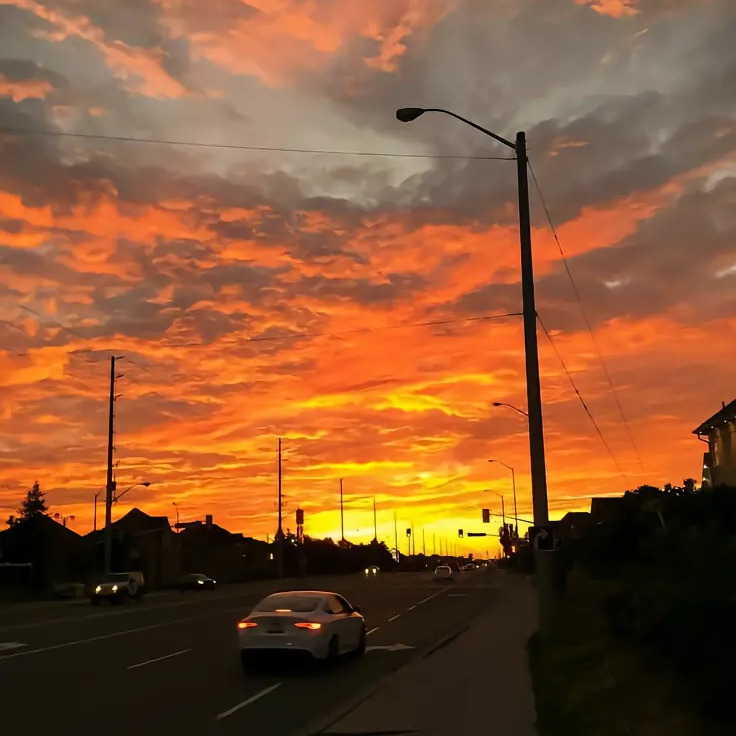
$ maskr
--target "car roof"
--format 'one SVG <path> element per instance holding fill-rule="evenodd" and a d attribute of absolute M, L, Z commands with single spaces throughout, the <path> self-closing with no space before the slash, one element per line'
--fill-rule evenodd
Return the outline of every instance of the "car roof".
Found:
<path fill-rule="evenodd" d="M 325 591 L 309 590 L 292 590 L 290 591 L 279 591 L 265 596 L 265 598 L 285 596 L 322 597 L 333 595 L 338 595 L 340 594 Z"/>

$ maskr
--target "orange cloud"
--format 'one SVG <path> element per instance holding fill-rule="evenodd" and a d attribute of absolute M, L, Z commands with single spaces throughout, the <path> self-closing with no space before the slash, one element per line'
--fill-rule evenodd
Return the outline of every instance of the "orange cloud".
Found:
<path fill-rule="evenodd" d="M 636 0 L 573 0 L 577 5 L 588 5 L 595 11 L 602 15 L 606 15 L 615 18 L 631 17 L 638 14 L 638 10 L 636 7 Z"/>
<path fill-rule="evenodd" d="M 5 96 L 11 97 L 15 103 L 28 99 L 42 99 L 53 90 L 53 86 L 46 80 L 35 79 L 11 80 L 0 73 L 0 97 Z"/>
<path fill-rule="evenodd" d="M 323 68 L 339 53 L 350 45 L 368 41 L 372 42 L 370 50 L 360 51 L 359 62 L 372 69 L 385 72 L 393 71 L 406 50 L 406 40 L 420 35 L 439 22 L 459 4 L 459 0 L 383 0 L 367 3 L 357 0 L 327 0 L 317 3 L 306 0 L 257 0 L 248 3 L 254 12 L 227 23 L 227 33 L 223 34 L 219 17 L 208 17 L 200 11 L 183 14 L 179 2 L 172 0 L 157 0 L 165 13 L 165 22 L 173 36 L 187 36 L 196 55 L 236 73 L 252 75 L 271 86 L 284 86 L 296 75 Z"/>

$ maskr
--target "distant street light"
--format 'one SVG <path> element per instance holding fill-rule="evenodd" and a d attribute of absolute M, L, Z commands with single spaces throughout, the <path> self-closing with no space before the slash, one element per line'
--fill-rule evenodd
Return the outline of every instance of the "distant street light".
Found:
<path fill-rule="evenodd" d="M 518 538 L 518 513 L 517 500 L 515 478 L 515 471 L 513 467 L 509 465 L 502 461 L 494 459 L 489 459 L 488 462 L 491 463 L 497 463 L 502 465 L 511 471 L 512 477 L 512 481 L 514 504 L 515 532 Z"/>
<path fill-rule="evenodd" d="M 528 418 L 529 416 L 527 412 L 511 404 L 503 402 L 492 402 L 492 406 L 496 407 L 500 407 L 504 406 L 512 409 L 522 415 Z"/>
<path fill-rule="evenodd" d="M 527 406 L 528 413 L 519 411 L 528 417 L 528 427 L 534 526 L 544 528 L 549 527 L 549 519 L 543 421 L 540 380 L 532 246 L 527 147 L 525 132 L 517 132 L 514 143 L 455 113 L 444 109 L 411 107 L 396 110 L 396 118 L 402 122 L 412 122 L 426 112 L 442 113 L 458 120 L 511 149 L 515 154 L 517 175 L 522 300 Z M 553 574 L 551 557 L 540 554 L 536 556 L 536 576 L 538 595 L 540 629 L 544 635 L 548 632 L 551 619 L 552 589 L 551 583 Z"/>

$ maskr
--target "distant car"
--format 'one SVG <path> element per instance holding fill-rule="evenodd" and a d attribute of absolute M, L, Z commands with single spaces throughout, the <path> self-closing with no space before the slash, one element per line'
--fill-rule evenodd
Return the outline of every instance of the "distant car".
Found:
<path fill-rule="evenodd" d="M 105 599 L 111 603 L 121 603 L 128 599 L 141 601 L 146 591 L 144 578 L 142 572 L 135 572 L 113 573 L 108 575 L 95 587 L 91 597 L 92 605 L 97 605 Z"/>
<path fill-rule="evenodd" d="M 380 571 L 380 568 L 376 565 L 371 565 L 373 566 L 366 567 L 364 571 L 364 575 L 368 577 L 377 575 Z"/>
<path fill-rule="evenodd" d="M 455 580 L 455 574 L 452 569 L 449 565 L 441 565 L 436 568 L 434 572 L 434 580 L 437 581 L 447 582 Z"/>
<path fill-rule="evenodd" d="M 264 655 L 288 651 L 307 653 L 317 660 L 335 659 L 342 654 L 364 655 L 366 645 L 366 625 L 360 610 L 336 593 L 321 591 L 290 591 L 269 595 L 256 605 L 249 615 L 238 622 L 237 629 L 241 662 L 246 669 L 250 667 L 253 655 Z"/>
<path fill-rule="evenodd" d="M 186 575 L 185 575 L 179 580 L 178 585 L 179 590 L 183 592 L 189 590 L 197 591 L 206 590 L 216 590 L 216 581 L 205 574 L 197 573 L 191 573 Z"/>

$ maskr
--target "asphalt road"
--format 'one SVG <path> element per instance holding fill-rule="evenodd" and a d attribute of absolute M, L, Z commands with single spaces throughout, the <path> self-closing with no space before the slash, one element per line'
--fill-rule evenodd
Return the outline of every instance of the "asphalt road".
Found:
<path fill-rule="evenodd" d="M 227 587 L 212 593 L 170 594 L 123 606 L 94 608 L 88 605 L 40 606 L 0 613 L 0 678 L 5 725 L 29 733 L 53 732 L 57 736 L 99 732 L 111 736 L 175 733 L 182 736 L 257 733 L 261 736 L 287 736 L 328 713 L 421 652 L 463 628 L 477 614 L 492 604 L 498 592 L 494 576 L 478 570 L 449 585 L 433 583 L 430 574 L 380 574 L 374 579 L 352 576 L 305 580 L 279 585 L 273 582 Z M 334 590 L 362 609 L 370 633 L 366 657 L 325 665 L 311 666 L 288 663 L 247 675 L 241 669 L 237 650 L 235 625 L 266 592 L 297 587 Z"/>

